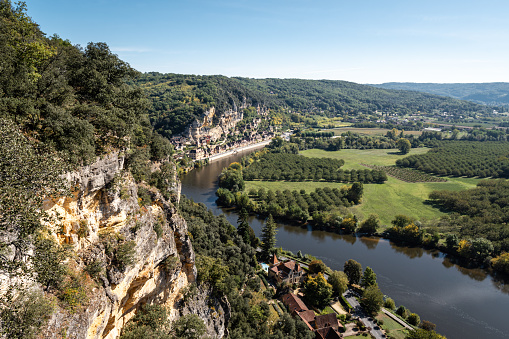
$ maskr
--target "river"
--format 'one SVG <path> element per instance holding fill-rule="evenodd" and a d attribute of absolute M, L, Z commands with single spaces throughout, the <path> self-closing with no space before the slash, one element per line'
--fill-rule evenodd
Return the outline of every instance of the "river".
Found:
<path fill-rule="evenodd" d="M 378 283 L 383 293 L 394 299 L 397 305 L 403 305 L 420 316 L 422 320 L 429 320 L 437 325 L 437 331 L 450 339 L 509 338 L 509 285 L 498 282 L 483 270 L 463 268 L 454 264 L 441 253 L 417 248 L 400 247 L 384 239 L 348 236 L 313 230 L 292 225 L 278 224 L 277 245 L 296 253 L 300 251 L 314 255 L 334 270 L 342 270 L 344 262 L 351 258 L 362 264 L 363 268 L 369 266 L 376 272 Z M 217 215 L 223 213 L 232 224 L 237 225 L 237 215 L 230 210 L 222 209 L 215 204 L 215 192 L 217 188 L 217 178 L 222 169 L 251 151 L 246 151 L 216 161 L 203 168 L 192 171 L 182 178 L 182 193 L 196 202 L 202 202 Z M 250 224 L 259 237 L 263 221 L 251 216 Z"/>

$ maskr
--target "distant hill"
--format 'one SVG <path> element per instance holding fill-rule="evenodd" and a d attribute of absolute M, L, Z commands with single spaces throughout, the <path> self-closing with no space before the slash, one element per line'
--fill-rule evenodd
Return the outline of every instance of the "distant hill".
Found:
<path fill-rule="evenodd" d="M 446 96 L 458 99 L 465 100 L 492 106 L 509 106 L 509 83 L 502 82 L 490 83 L 407 83 L 391 82 L 389 83 L 378 84 L 370 85 L 378 88 L 398 90 L 406 90 L 422 92 L 438 95 Z"/>
<path fill-rule="evenodd" d="M 363 114 L 371 114 L 375 112 L 390 112 L 406 114 L 420 113 L 425 115 L 443 111 L 460 114 L 464 116 L 490 113 L 490 109 L 485 106 L 470 102 L 421 92 L 386 89 L 344 81 L 289 79 L 258 79 L 218 76 L 205 76 L 174 74 L 164 74 L 153 72 L 144 74 L 135 81 L 145 92 L 152 104 L 149 112 L 153 125 L 159 133 L 168 137 L 182 132 L 194 119 L 199 117 L 206 110 L 213 106 L 220 112 L 243 104 L 255 106 L 259 105 L 284 113 L 295 112 L 305 115 L 321 115 L 331 117 L 338 115 L 353 117 Z"/>

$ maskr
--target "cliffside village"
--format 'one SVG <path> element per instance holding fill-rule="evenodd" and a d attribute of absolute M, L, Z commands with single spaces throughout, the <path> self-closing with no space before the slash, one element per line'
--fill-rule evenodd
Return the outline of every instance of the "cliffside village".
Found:
<path fill-rule="evenodd" d="M 193 160 L 200 160 L 209 158 L 234 149 L 251 145 L 272 139 L 275 134 L 273 126 L 269 126 L 267 130 L 259 131 L 261 123 L 269 119 L 269 112 L 267 108 L 255 107 L 258 115 L 252 121 L 242 127 L 241 129 L 237 127 L 238 123 L 243 120 L 244 116 L 243 112 L 248 106 L 244 103 L 239 109 L 234 104 L 234 108 L 222 113 L 218 118 L 216 115 L 216 109 L 213 107 L 203 114 L 201 121 L 197 119 L 189 126 L 185 132 L 179 135 L 172 137 L 171 141 L 177 152 L 176 157 L 180 158 L 185 155 Z"/>
<path fill-rule="evenodd" d="M 315 312 L 307 307 L 300 297 L 300 296 L 293 293 L 289 293 L 282 296 L 281 300 L 288 309 L 292 316 L 298 317 L 307 325 L 309 329 L 315 333 L 317 339 L 333 339 L 342 338 L 342 335 L 339 330 L 344 328 L 338 320 L 335 313 L 331 313 L 323 315 L 315 315 Z M 275 254 L 271 259 L 268 270 L 268 278 L 277 283 L 300 284 L 304 279 L 306 274 L 301 265 L 293 260 L 279 261 Z"/>

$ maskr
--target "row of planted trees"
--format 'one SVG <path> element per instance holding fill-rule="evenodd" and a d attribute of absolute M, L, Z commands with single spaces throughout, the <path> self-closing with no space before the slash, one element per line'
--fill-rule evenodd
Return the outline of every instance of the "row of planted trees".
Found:
<path fill-rule="evenodd" d="M 342 170 L 341 168 L 344 164 L 343 160 L 328 158 L 311 158 L 295 154 L 281 153 L 267 153 L 259 158 L 253 157 L 248 166 L 243 168 L 243 176 L 245 180 L 256 180 L 277 181 L 281 180 L 292 181 L 316 181 L 341 182 L 382 183 L 388 179 L 384 171 L 364 169 L 365 170 Z"/>

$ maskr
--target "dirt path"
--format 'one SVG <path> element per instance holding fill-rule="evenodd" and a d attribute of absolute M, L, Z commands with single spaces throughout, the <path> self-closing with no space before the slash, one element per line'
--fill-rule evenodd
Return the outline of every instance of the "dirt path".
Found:
<path fill-rule="evenodd" d="M 337 313 L 341 315 L 342 314 L 347 314 L 347 313 L 342 307 L 340 303 L 341 302 L 336 302 L 329 305 L 333 308 Z"/>

